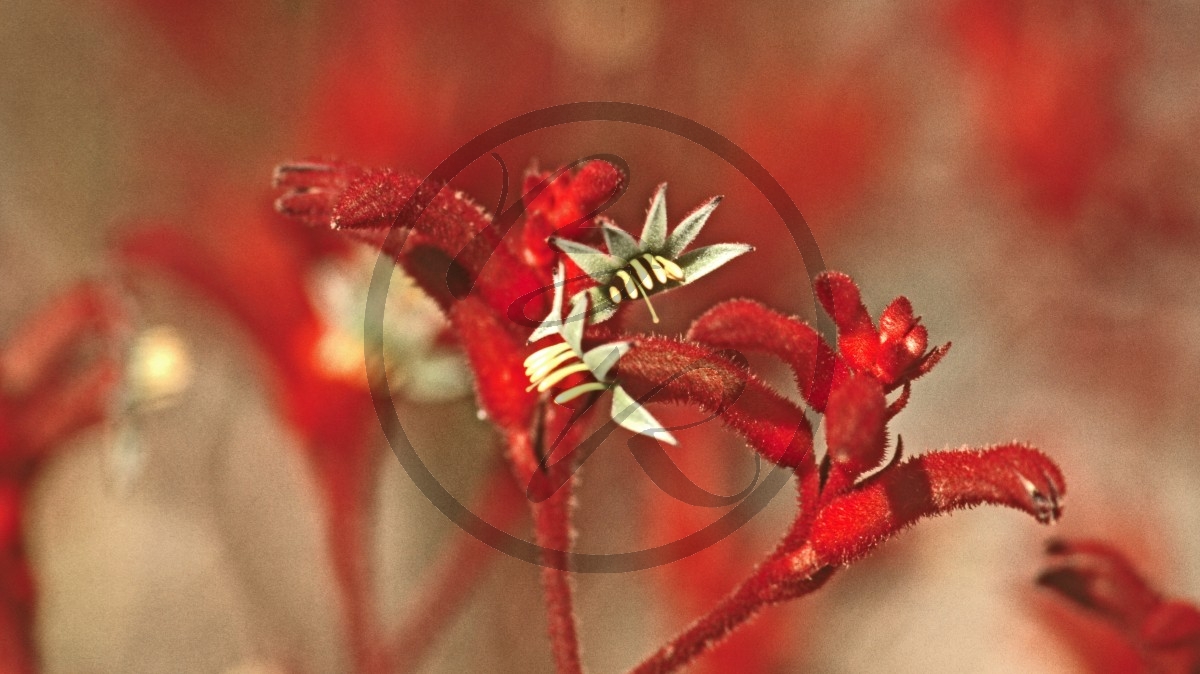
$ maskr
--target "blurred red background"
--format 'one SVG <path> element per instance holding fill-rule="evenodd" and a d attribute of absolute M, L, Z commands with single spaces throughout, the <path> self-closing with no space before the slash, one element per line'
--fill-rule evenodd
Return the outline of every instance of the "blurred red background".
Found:
<path fill-rule="evenodd" d="M 166 406 L 138 416 L 136 452 L 103 427 L 76 436 L 42 464 L 20 515 L 40 589 L 33 634 L 47 672 L 345 671 L 349 657 L 336 588 L 346 560 L 328 559 L 320 494 L 366 489 L 370 610 L 392 626 L 419 593 L 422 573 L 455 532 L 391 461 L 361 385 L 310 357 L 327 324 L 356 314 L 331 316 L 321 276 L 347 258 L 341 244 L 297 230 L 272 212 L 271 169 L 282 161 L 322 156 L 425 173 L 478 132 L 531 109 L 580 100 L 621 100 L 667 109 L 712 127 L 754 155 L 788 191 L 806 217 L 829 267 L 854 274 L 873 313 L 898 293 L 911 297 L 935 341 L 956 345 L 893 427 L 915 451 L 1022 438 L 1060 462 L 1073 491 L 1058 534 L 1115 539 L 1169 595 L 1200 599 L 1200 452 L 1194 408 L 1200 335 L 1200 152 L 1200 7 L 1172 2 L 985 0 L 813 3 L 453 3 L 323 2 L 16 2 L 0 7 L 0 338 L 8 339 L 38 308 L 84 277 L 123 287 L 139 326 L 171 326 L 190 362 L 188 387 Z M 754 661 L 758 671 L 1071 672 L 1090 666 L 1053 628 L 1033 586 L 1044 531 L 1011 513 L 976 511 L 933 522 L 892 543 L 808 599 L 775 609 L 695 669 L 734 672 L 732 662 Z M 671 222 L 714 193 L 726 195 L 703 238 L 752 242 L 757 252 L 675 299 L 658 330 L 674 334 L 717 298 L 746 295 L 812 318 L 808 274 L 780 219 L 742 176 L 704 149 L 658 131 L 611 122 L 548 128 L 499 147 L 516 187 L 527 166 L 550 169 L 600 151 L 628 160 L 631 188 L 610 214 L 635 231 L 655 184 L 671 183 Z M 624 671 L 719 597 L 768 549 L 793 505 L 783 495 L 748 528 L 695 558 L 651 572 L 578 578 L 585 659 L 594 671 Z M 430 656 L 426 671 L 550 671 L 535 574 L 517 560 L 500 559 Z M 712 514 L 672 510 L 616 441 L 589 462 L 579 497 L 582 551 L 627 550 L 662 541 Z M 408 402 L 416 446 L 454 493 L 466 498 L 485 477 L 493 452 L 465 389 L 439 382 L 446 395 Z M 732 439 L 691 433 L 696 452 L 677 461 L 710 492 L 733 493 L 748 476 Z M 499 168 L 485 156 L 455 183 L 489 206 L 500 196 Z M 355 435 L 355 466 L 323 448 Z M 346 287 L 363 289 L 369 267 L 342 268 Z"/>

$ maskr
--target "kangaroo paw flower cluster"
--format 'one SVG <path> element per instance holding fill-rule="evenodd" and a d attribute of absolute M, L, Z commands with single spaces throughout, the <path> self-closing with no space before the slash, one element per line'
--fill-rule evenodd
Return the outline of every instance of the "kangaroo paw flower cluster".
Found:
<path fill-rule="evenodd" d="M 624 332 L 607 322 L 641 299 L 658 322 L 649 296 L 690 285 L 752 249 L 745 244 L 723 243 L 687 251 L 718 205 L 719 197 L 706 201 L 669 232 L 664 184 L 654 193 L 638 240 L 600 213 L 592 219 L 603 236 L 604 250 L 580 241 L 590 228 L 555 221 L 550 215 L 590 213 L 625 184 L 614 167 L 595 159 L 554 180 L 553 204 L 529 195 L 495 218 L 462 194 L 401 174 L 336 164 L 297 163 L 278 168 L 279 210 L 308 223 L 340 230 L 387 253 L 442 305 L 472 368 L 480 413 L 494 423 L 519 482 L 545 486 L 531 502 L 536 540 L 545 549 L 543 575 L 553 655 L 560 672 L 581 672 L 568 562 L 573 473 L 587 453 L 576 453 L 597 397 L 612 391 L 611 421 L 630 431 L 674 444 L 680 441 L 645 408 L 650 402 L 692 405 L 712 414 L 769 462 L 795 473 L 799 504 L 794 520 L 775 549 L 729 596 L 636 668 L 635 672 L 672 672 L 684 667 L 769 605 L 815 591 L 837 571 L 921 519 L 982 504 L 1009 506 L 1048 524 L 1061 515 L 1066 486 L 1059 468 L 1038 450 L 1019 444 L 934 452 L 907 458 L 899 438 L 892 448 L 887 426 L 909 400 L 913 382 L 931 371 L 948 352 L 949 344 L 930 349 L 928 333 L 906 298 L 897 298 L 873 321 L 852 279 L 838 272 L 822 272 L 813 283 L 816 298 L 838 327 L 837 344 L 827 344 L 809 325 L 750 300 L 722 300 L 697 319 L 683 338 Z M 748 367 L 745 353 L 774 355 L 792 370 L 802 405 L 769 387 Z M 825 415 L 828 450 L 818 459 L 806 408 Z M 552 437 L 562 460 L 549 464 L 545 442 Z M 403 229 L 405 245 L 388 244 L 390 227 Z M 545 317 L 538 325 L 514 320 L 528 310 Z M 522 219 L 522 204 L 543 204 Z M 446 292 L 455 282 L 470 293 Z M 577 192 L 587 203 L 568 203 Z"/>

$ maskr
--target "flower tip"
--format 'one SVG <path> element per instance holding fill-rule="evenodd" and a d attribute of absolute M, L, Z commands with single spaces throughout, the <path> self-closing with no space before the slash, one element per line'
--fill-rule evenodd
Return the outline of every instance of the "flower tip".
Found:
<path fill-rule="evenodd" d="M 1070 544 L 1064 539 L 1055 537 L 1047 540 L 1045 544 L 1045 551 L 1046 555 L 1059 556 L 1070 553 Z"/>
<path fill-rule="evenodd" d="M 1035 579 L 1035 585 L 1054 591 L 1082 607 L 1095 608 L 1096 603 L 1091 590 L 1089 580 L 1075 569 L 1069 568 L 1050 568 L 1039 573 Z"/>
<path fill-rule="evenodd" d="M 1061 518 L 1064 508 L 1063 485 L 1055 483 L 1054 478 L 1044 473 L 1045 483 L 1038 485 L 1019 474 L 1028 495 L 1027 509 L 1039 523 L 1044 524 L 1054 523 Z"/>

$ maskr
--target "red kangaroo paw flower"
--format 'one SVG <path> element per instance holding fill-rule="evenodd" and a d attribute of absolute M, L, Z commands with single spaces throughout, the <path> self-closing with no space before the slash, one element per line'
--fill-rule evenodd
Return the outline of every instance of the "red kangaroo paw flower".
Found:
<path fill-rule="evenodd" d="M 854 369 L 870 373 L 885 385 L 885 391 L 890 391 L 929 372 L 950 348 L 949 342 L 926 353 L 928 342 L 927 331 L 913 314 L 910 302 L 904 297 L 896 298 L 881 315 L 879 331 L 875 329 L 863 303 L 858 288 L 848 276 L 839 272 L 823 272 L 813 284 L 820 302 L 837 326 L 839 353 Z"/>
<path fill-rule="evenodd" d="M 841 356 L 855 369 L 871 371 L 876 363 L 880 342 L 879 336 L 862 301 L 859 289 L 848 276 L 839 272 L 824 272 L 817 277 L 814 286 L 819 301 L 836 325 L 838 333 L 838 349 Z"/>
<path fill-rule="evenodd" d="M 914 317 L 911 304 L 907 298 L 901 297 L 893 301 L 885 310 L 879 319 L 880 348 L 877 358 L 877 371 L 882 381 L 892 382 L 900 379 L 914 362 L 924 356 L 928 343 L 927 329 L 918 324 L 920 318 Z"/>
<path fill-rule="evenodd" d="M 650 400 L 666 402 L 689 402 L 708 412 L 716 414 L 767 459 L 780 465 L 794 467 L 812 458 L 812 429 L 802 411 L 765 385 L 739 365 L 720 354 L 693 343 L 660 337 L 638 338 L 633 348 L 616 364 L 617 380 L 639 399 L 657 387 L 662 386 Z"/>
<path fill-rule="evenodd" d="M 842 565 L 859 558 L 919 519 L 982 504 L 1003 505 L 1026 512 L 1042 523 L 1054 522 L 1061 514 L 1065 483 L 1057 466 L 1039 451 L 1020 445 L 1007 445 L 989 449 L 936 452 L 916 457 L 880 473 L 845 495 L 833 500 L 818 513 L 812 526 L 810 544 L 817 559 L 825 564 Z"/>
<path fill-rule="evenodd" d="M 329 227 L 333 217 L 333 209 L 341 195 L 351 183 L 361 177 L 365 170 L 353 165 L 336 162 L 311 161 L 280 165 L 275 169 L 273 183 L 274 188 L 287 190 L 275 200 L 275 207 L 278 212 L 313 227 Z"/>
<path fill-rule="evenodd" d="M 833 469 L 843 474 L 850 484 L 861 474 L 878 466 L 884 457 L 886 445 L 886 423 L 887 405 L 881 384 L 870 376 L 854 376 L 836 386 L 831 393 L 825 420 L 826 424 L 827 452 L 833 464 Z"/>
<path fill-rule="evenodd" d="M 459 335 L 476 379 L 475 384 L 480 408 L 500 428 L 508 432 L 525 432 L 529 429 L 537 399 L 536 393 L 526 391 L 529 381 L 524 369 L 523 360 L 530 351 L 522 336 L 514 335 L 510 323 L 503 321 L 484 303 L 474 298 L 468 298 L 452 305 L 449 315 L 453 326 Z"/>
<path fill-rule="evenodd" d="M 546 240 L 555 234 L 578 240 L 591 223 L 597 209 L 621 191 L 625 181 L 625 175 L 608 161 L 593 160 L 583 164 L 576 173 L 564 171 L 553 177 L 549 172 L 530 171 L 524 179 L 525 221 L 522 226 L 520 238 L 520 254 L 523 261 L 532 266 L 550 267 L 559 254 L 547 244 Z M 544 180 L 550 182 L 540 189 Z"/>
<path fill-rule="evenodd" d="M 1200 609 L 1185 602 L 1167 599 L 1149 584 L 1124 554 L 1115 547 L 1101 541 L 1089 540 L 1071 541 L 1055 540 L 1046 547 L 1051 562 L 1038 576 L 1037 583 L 1105 621 L 1139 654 L 1146 671 L 1190 674 L 1200 668 Z"/>
<path fill-rule="evenodd" d="M 848 370 L 830 348 L 812 328 L 798 318 L 785 316 L 757 302 L 750 300 L 730 300 L 718 304 L 694 321 L 688 333 L 689 339 L 717 348 L 729 348 L 741 351 L 767 352 L 783 360 L 792 370 L 799 390 L 807 402 L 817 411 L 824 412 L 830 387 L 835 379 L 847 376 Z"/>
<path fill-rule="evenodd" d="M 853 281 L 842 273 L 825 272 L 814 283 L 818 299 L 838 327 L 838 349 L 833 351 L 809 326 L 750 301 L 732 301 L 716 306 L 693 323 L 688 340 L 620 334 L 618 326 L 586 327 L 570 348 L 582 351 L 581 341 L 618 341 L 628 348 L 603 378 L 639 400 L 691 404 L 718 417 L 770 462 L 795 470 L 801 505 L 792 526 L 769 558 L 711 612 L 637 668 L 638 672 L 670 672 L 689 663 L 768 605 L 803 595 L 821 586 L 839 567 L 859 558 L 918 519 L 985 503 L 1019 508 L 1045 524 L 1059 517 L 1065 485 L 1058 467 L 1038 451 L 1020 445 L 933 453 L 904 461 L 899 444 L 891 462 L 863 481 L 859 478 L 882 463 L 887 443 L 886 423 L 906 405 L 912 380 L 930 370 L 948 347 L 928 350 L 928 335 L 906 298 L 895 299 L 884 311 L 876 329 Z M 524 327 L 512 328 L 512 307 L 540 294 L 550 270 L 528 239 L 511 246 L 500 243 L 520 211 L 506 210 L 496 222 L 468 198 L 393 172 L 282 167 L 277 183 L 292 190 L 280 198 L 279 209 L 303 220 L 328 218 L 328 225 L 382 247 L 392 222 L 409 229 L 409 241 L 385 250 L 443 303 L 474 372 L 479 405 L 508 440 L 507 456 L 519 485 L 530 498 L 535 538 L 544 551 L 542 577 L 549 618 L 551 648 L 558 672 L 580 672 L 579 644 L 567 558 L 571 543 L 571 493 L 583 425 L 572 425 L 589 407 L 568 410 L 529 390 L 524 358 L 531 350 Z M 542 244 L 543 234 L 577 226 L 591 204 L 620 188 L 621 176 L 610 166 L 593 161 L 574 175 L 530 176 L 529 212 L 520 234 Z M 812 429 L 804 411 L 750 374 L 738 349 L 772 353 L 790 366 L 805 400 L 827 415 L 828 459 L 826 472 L 815 469 Z M 463 274 L 480 292 L 437 292 L 446 286 L 439 272 Z M 607 259 L 582 258 L 587 247 L 576 245 L 571 260 L 603 276 Z M 426 188 L 430 207 L 417 218 L 408 198 Z M 649 231 L 652 237 L 666 236 L 661 217 Z M 901 387 L 903 392 L 889 405 L 885 394 Z"/>
<path fill-rule="evenodd" d="M 308 223 L 327 213 L 329 218 L 322 225 L 346 231 L 373 245 L 384 247 L 392 224 L 410 231 L 410 236 L 394 239 L 392 247 L 404 243 L 402 248 L 384 250 L 407 269 L 425 290 L 445 306 L 451 301 L 447 291 L 459 297 L 473 285 L 502 316 L 524 299 L 541 297 L 540 290 L 548 285 L 549 273 L 540 274 L 517 260 L 500 238 L 505 234 L 493 227 L 491 215 L 465 195 L 445 187 L 423 186 L 423 178 L 389 170 L 356 170 L 334 165 L 324 172 L 309 164 L 280 166 L 276 171 L 276 183 L 290 189 L 276 201 L 279 211 Z M 414 251 L 432 247 L 441 255 L 426 255 L 419 261 L 409 260 Z M 545 312 L 545 299 L 532 302 L 527 311 L 531 316 Z M 416 217 L 415 204 L 428 201 L 428 206 Z"/>

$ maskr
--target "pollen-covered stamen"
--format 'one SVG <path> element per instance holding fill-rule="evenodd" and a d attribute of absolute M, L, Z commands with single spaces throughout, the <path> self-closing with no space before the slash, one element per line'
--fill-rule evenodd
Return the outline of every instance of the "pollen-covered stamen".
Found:
<path fill-rule="evenodd" d="M 554 359 L 565 352 L 571 352 L 571 347 L 566 341 L 560 341 L 535 352 L 525 359 L 524 364 L 526 369 L 526 373 L 529 374 L 545 363 Z"/>
<path fill-rule="evenodd" d="M 660 186 L 653 199 L 644 224 L 641 238 L 637 239 L 606 219 L 601 224 L 607 251 L 561 237 L 552 237 L 549 242 L 569 258 L 597 284 L 584 292 L 591 301 L 590 320 L 594 323 L 604 322 L 614 316 L 625 299 L 645 298 L 649 295 L 669 291 L 697 280 L 753 248 L 745 244 L 717 244 L 687 251 L 721 199 L 714 198 L 691 213 L 672 231 L 668 232 L 664 185 Z M 658 323 L 659 319 L 652 304 L 646 301 L 653 322 Z"/>
<path fill-rule="evenodd" d="M 526 376 L 533 380 L 540 380 L 545 377 L 560 366 L 577 358 L 573 351 L 568 349 L 553 358 L 537 365 L 526 369 Z"/>
<path fill-rule="evenodd" d="M 531 391 L 536 388 L 540 392 L 544 392 L 572 374 L 584 371 L 588 369 L 568 342 L 562 341 L 542 349 L 529 356 L 524 362 L 526 375 L 531 382 L 525 391 Z"/>
<path fill-rule="evenodd" d="M 650 313 L 653 322 L 658 324 L 659 318 L 649 298 L 649 291 L 642 293 L 642 297 Z"/>
<path fill-rule="evenodd" d="M 648 253 L 630 261 L 628 266 L 615 272 L 609 284 L 593 292 L 593 301 L 598 298 L 598 293 L 606 293 L 612 304 L 619 304 L 625 299 L 644 299 L 653 321 L 658 324 L 659 318 L 649 297 L 655 290 L 655 281 L 660 286 L 664 286 L 673 281 L 683 282 L 684 271 L 675 263 L 663 257 Z"/>
<path fill-rule="evenodd" d="M 538 392 L 544 392 L 552 387 L 570 375 L 583 372 L 590 370 L 586 364 L 581 361 L 553 371 L 536 383 Z"/>
<path fill-rule="evenodd" d="M 665 285 L 668 281 L 668 276 L 664 267 L 657 261 L 656 256 L 649 254 L 642 255 L 654 277 L 658 280 L 659 284 Z"/>
<path fill-rule="evenodd" d="M 647 290 L 653 289 L 654 283 L 642 260 L 636 259 L 630 261 L 630 267 L 634 270 L 641 285 Z"/>
<path fill-rule="evenodd" d="M 663 269 L 669 279 L 682 283 L 686 281 L 684 270 L 678 264 L 671 260 L 660 255 L 652 257 Z"/>
<path fill-rule="evenodd" d="M 531 382 L 526 391 L 536 390 L 540 393 L 549 390 L 574 374 L 589 373 L 591 369 L 569 343 L 562 341 L 539 350 L 525 360 L 525 373 Z M 555 402 L 562 404 L 589 392 L 605 390 L 609 385 L 593 380 L 571 388 L 555 397 Z"/>
<path fill-rule="evenodd" d="M 638 286 L 628 272 L 624 270 L 620 270 L 616 274 L 623 284 L 624 284 L 626 293 L 631 299 L 638 299 Z"/>
<path fill-rule="evenodd" d="M 611 385 L 600 382 L 587 382 L 578 385 L 561 393 L 554 398 L 554 402 L 558 404 L 564 404 L 582 395 L 592 392 L 598 392 L 607 390 Z"/>

